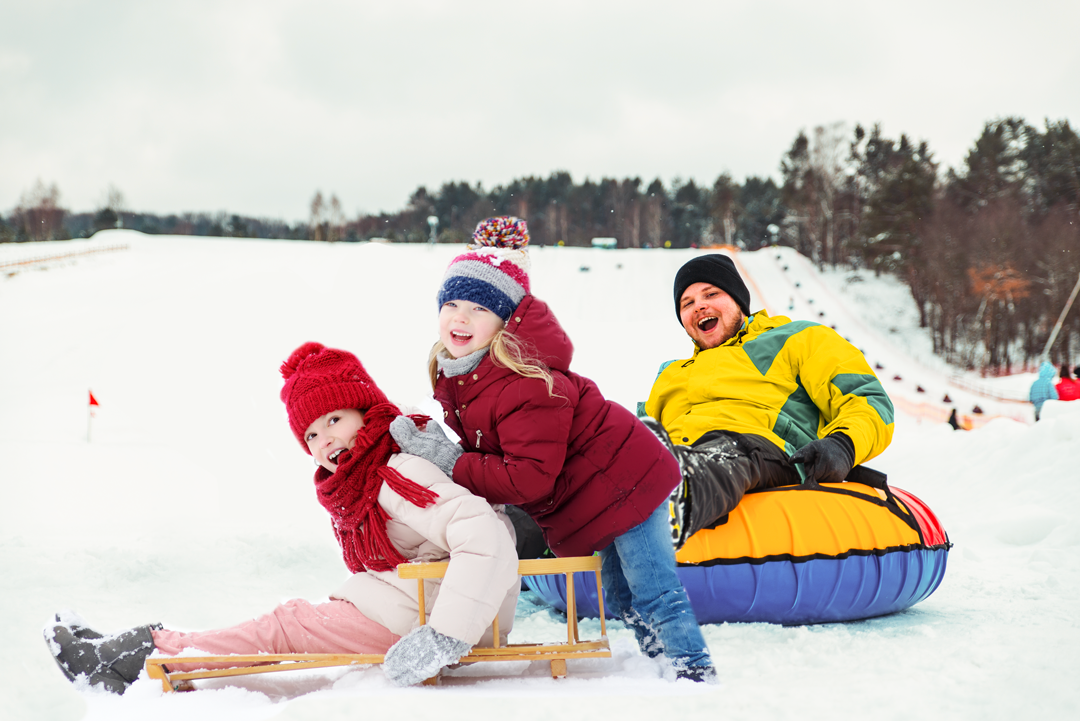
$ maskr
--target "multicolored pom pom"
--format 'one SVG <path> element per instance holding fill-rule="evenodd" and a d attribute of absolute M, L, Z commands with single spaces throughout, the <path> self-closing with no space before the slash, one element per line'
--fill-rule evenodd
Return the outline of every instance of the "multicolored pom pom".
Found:
<path fill-rule="evenodd" d="M 451 300 L 463 300 L 477 303 L 499 316 L 504 322 L 508 321 L 514 309 L 530 291 L 529 277 L 528 230 L 525 220 L 511 216 L 499 216 L 485 219 L 478 224 L 467 252 L 453 259 L 447 269 L 437 296 L 438 307 Z"/>
<path fill-rule="evenodd" d="M 525 219 L 509 216 L 496 216 L 481 221 L 477 226 L 473 235 L 473 247 L 489 247 L 516 250 L 524 249 L 528 245 L 530 237 Z"/>

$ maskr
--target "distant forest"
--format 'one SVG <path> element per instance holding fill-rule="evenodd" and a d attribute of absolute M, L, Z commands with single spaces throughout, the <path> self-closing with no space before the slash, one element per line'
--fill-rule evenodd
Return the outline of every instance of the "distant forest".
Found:
<path fill-rule="evenodd" d="M 878 126 L 846 133 L 841 122 L 799 134 L 781 159 L 779 179 L 748 177 L 742 183 L 723 173 L 709 186 L 683 181 L 602 178 L 575 183 L 569 172 L 522 178 L 486 191 L 479 183 L 447 182 L 435 191 L 419 186 L 400 212 L 346 218 L 336 197 L 317 192 L 311 201 L 309 222 L 299 224 L 220 213 L 190 213 L 163 216 L 128 211 L 115 187 L 96 213 L 69 213 L 61 207 L 59 188 L 38 182 L 7 217 L 0 217 L 0 242 L 67 239 L 122 225 L 145 233 L 315 240 L 327 242 L 384 239 L 395 242 L 467 242 L 477 221 L 494 214 L 513 214 L 527 219 L 534 244 L 588 246 L 594 237 L 615 238 L 619 248 L 679 248 L 730 245 L 751 251 L 774 244 L 792 246 L 820 265 L 897 275 L 908 285 L 938 353 L 954 364 L 995 373 L 1014 371 L 1037 362 L 1080 276 L 1080 138 L 1067 121 L 1046 121 L 1041 129 L 1017 117 L 987 122 L 959 169 L 940 169 L 926 141 L 886 138 Z M 1080 309 L 1070 311 L 1049 353 L 1057 365 L 1080 363 Z"/>

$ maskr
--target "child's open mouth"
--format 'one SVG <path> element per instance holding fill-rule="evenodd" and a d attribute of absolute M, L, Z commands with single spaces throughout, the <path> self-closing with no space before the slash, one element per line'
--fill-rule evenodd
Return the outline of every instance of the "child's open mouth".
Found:
<path fill-rule="evenodd" d="M 328 461 L 336 465 L 340 456 L 346 449 L 345 448 L 341 448 L 332 452 L 327 458 Z"/>
<path fill-rule="evenodd" d="M 706 317 L 698 321 L 697 325 L 699 329 L 705 332 L 709 332 L 715 328 L 719 321 L 717 317 Z"/>
<path fill-rule="evenodd" d="M 455 344 L 462 345 L 466 345 L 471 339 L 473 334 L 470 334 L 458 331 L 451 331 L 451 339 Z"/>

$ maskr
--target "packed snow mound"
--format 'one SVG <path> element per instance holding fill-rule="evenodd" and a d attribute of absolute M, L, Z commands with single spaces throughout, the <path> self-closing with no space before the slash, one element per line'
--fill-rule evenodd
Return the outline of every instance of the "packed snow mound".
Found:
<path fill-rule="evenodd" d="M 1069 416 L 1080 414 L 1080 403 L 1072 401 L 1049 400 L 1044 403 L 1041 412 L 1040 417 L 1046 420 L 1057 419 Z"/>

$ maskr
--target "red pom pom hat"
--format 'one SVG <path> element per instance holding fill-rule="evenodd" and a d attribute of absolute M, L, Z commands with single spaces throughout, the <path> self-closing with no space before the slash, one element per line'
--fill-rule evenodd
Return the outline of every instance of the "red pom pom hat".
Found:
<path fill-rule="evenodd" d="M 388 403 L 388 399 L 375 383 L 354 354 L 343 350 L 328 348 L 319 343 L 309 342 L 297 348 L 281 366 L 280 371 L 285 381 L 280 396 L 286 407 L 291 430 L 306 452 L 310 453 L 303 435 L 313 421 L 330 412 L 345 409 L 366 410 L 377 404 Z"/>

